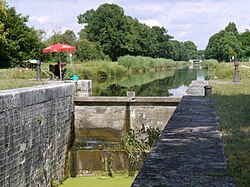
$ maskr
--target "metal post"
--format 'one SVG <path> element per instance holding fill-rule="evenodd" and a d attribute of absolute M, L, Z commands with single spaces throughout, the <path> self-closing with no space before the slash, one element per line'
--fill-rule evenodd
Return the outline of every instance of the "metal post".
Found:
<path fill-rule="evenodd" d="M 211 95 L 212 91 L 212 86 L 207 85 L 205 86 L 204 87 L 205 97 L 209 97 Z"/>
<path fill-rule="evenodd" d="M 41 63 L 39 59 L 37 62 L 37 74 L 36 81 L 41 81 Z"/>
<path fill-rule="evenodd" d="M 62 80 L 62 66 L 61 61 L 58 62 L 59 66 L 59 80 Z"/>
<path fill-rule="evenodd" d="M 239 82 L 238 75 L 238 70 L 239 62 L 240 61 L 236 60 L 234 62 L 235 69 L 234 70 L 234 77 L 233 82 Z"/>

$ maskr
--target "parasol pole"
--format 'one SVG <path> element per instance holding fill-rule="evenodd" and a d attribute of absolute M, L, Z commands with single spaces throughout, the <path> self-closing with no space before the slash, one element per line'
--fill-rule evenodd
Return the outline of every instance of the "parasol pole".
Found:
<path fill-rule="evenodd" d="M 61 76 L 62 72 L 61 65 L 60 52 L 59 53 L 59 75 L 60 73 L 59 77 L 60 81 L 62 78 L 62 74 Z"/>
<path fill-rule="evenodd" d="M 72 53 L 69 54 L 70 59 L 71 67 L 73 71 L 73 73 L 72 73 L 74 76 L 74 67 L 72 63 Z"/>

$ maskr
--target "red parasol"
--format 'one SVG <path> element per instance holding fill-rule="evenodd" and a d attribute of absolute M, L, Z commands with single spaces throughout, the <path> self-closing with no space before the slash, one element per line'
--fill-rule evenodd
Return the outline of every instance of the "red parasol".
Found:
<path fill-rule="evenodd" d="M 54 52 L 70 51 L 76 51 L 76 47 L 68 45 L 69 44 L 56 44 L 49 46 L 42 50 L 43 53 Z"/>
<path fill-rule="evenodd" d="M 42 50 L 43 53 L 55 52 L 72 51 L 76 51 L 76 47 L 68 45 L 69 44 L 56 44 L 49 46 Z M 61 65 L 60 56 L 60 52 L 59 55 L 59 64 L 60 78 L 61 80 Z"/>

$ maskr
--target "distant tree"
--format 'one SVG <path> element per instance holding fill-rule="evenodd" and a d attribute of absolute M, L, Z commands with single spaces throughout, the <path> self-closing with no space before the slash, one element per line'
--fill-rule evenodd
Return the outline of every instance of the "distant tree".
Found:
<path fill-rule="evenodd" d="M 205 57 L 205 50 L 198 50 L 198 58 L 200 59 L 204 59 Z"/>
<path fill-rule="evenodd" d="M 39 36 L 40 32 L 35 30 L 33 27 L 29 28 L 26 24 L 28 20 L 28 17 L 21 14 L 16 13 L 16 11 L 14 7 L 9 8 L 2 0 L 0 3 L 0 9 L 1 13 L 0 17 L 1 30 L 0 33 L 2 44 L 0 48 L 1 52 L 0 61 L 0 67 L 12 67 L 16 66 L 21 65 L 23 60 L 26 60 L 31 58 L 39 56 L 41 52 L 41 39 Z"/>
<path fill-rule="evenodd" d="M 126 44 L 127 54 L 134 55 L 134 56 L 141 55 L 145 56 L 147 49 L 146 51 L 145 46 L 147 46 L 146 42 L 147 42 L 146 38 L 147 34 L 146 31 L 150 28 L 146 25 L 141 23 L 136 19 L 131 18 L 133 17 L 127 16 L 126 19 Z"/>
<path fill-rule="evenodd" d="M 45 42 L 47 46 L 60 43 L 62 44 L 66 44 L 73 45 L 73 47 L 76 43 L 76 39 L 77 41 L 75 33 L 71 30 L 67 30 L 63 33 L 62 31 L 55 31 L 54 29 L 53 34 L 50 38 L 48 38 L 46 42 Z"/>
<path fill-rule="evenodd" d="M 167 55 L 170 44 L 170 41 L 168 41 L 172 38 L 171 36 L 167 34 L 167 30 L 163 27 L 153 26 L 153 27 L 148 29 L 147 32 L 148 34 L 146 40 L 147 51 L 148 56 L 155 58 L 166 57 Z"/>
<path fill-rule="evenodd" d="M 172 48 L 172 59 L 178 61 L 185 61 L 189 60 L 187 51 L 185 46 L 183 42 L 180 42 L 176 40 L 173 40 L 171 41 L 173 45 Z"/>
<path fill-rule="evenodd" d="M 193 43 L 195 42 L 190 41 L 186 41 L 185 40 L 184 45 L 186 49 L 188 59 L 195 59 L 198 57 L 197 53 L 198 55 L 197 50 L 197 46 Z"/>
<path fill-rule="evenodd" d="M 225 27 L 225 31 L 227 32 L 231 32 L 235 35 L 238 36 L 239 34 L 238 30 L 237 29 L 236 24 L 232 22 L 228 22 L 230 23 Z"/>
<path fill-rule="evenodd" d="M 221 61 L 223 60 L 222 55 L 222 53 L 220 49 L 220 42 L 219 44 L 220 39 L 223 35 L 223 31 L 220 32 L 215 34 L 209 38 L 209 41 L 205 51 L 205 58 L 208 59 L 218 59 L 216 60 Z"/>
<path fill-rule="evenodd" d="M 98 45 L 98 43 L 88 41 L 87 39 L 81 39 L 77 41 L 77 52 L 76 50 L 77 59 L 81 61 L 92 60 L 97 60 L 99 59 L 104 60 L 108 58 L 103 52 L 103 51 L 100 45 Z"/>
<path fill-rule="evenodd" d="M 237 39 L 236 35 L 232 32 L 225 32 L 224 36 L 220 39 L 220 49 L 222 53 L 222 59 L 225 61 L 229 62 L 232 58 L 234 55 L 234 58 L 240 58 L 242 53 L 241 47 L 242 48 L 241 42 Z"/>
<path fill-rule="evenodd" d="M 247 30 L 244 31 L 246 32 L 241 33 L 239 37 L 242 44 L 243 55 L 245 58 L 249 58 L 250 56 L 250 32 L 247 28 Z"/>
<path fill-rule="evenodd" d="M 63 35 L 64 41 L 64 43 L 74 46 L 76 45 L 77 38 L 75 34 L 72 30 L 66 30 Z"/>
<path fill-rule="evenodd" d="M 223 30 L 217 33 L 210 37 L 208 44 L 205 51 L 205 58 L 208 59 L 216 59 L 219 61 L 230 61 L 233 55 L 236 58 L 240 58 L 242 55 L 242 45 L 240 40 L 239 39 L 239 34 L 236 27 L 234 23 L 229 23 L 227 27 Z"/>
<path fill-rule="evenodd" d="M 99 42 L 102 47 L 105 53 L 108 54 L 113 61 L 117 60 L 118 57 L 126 54 L 127 49 L 126 44 L 126 22 L 127 20 L 124 14 L 124 10 L 120 7 L 114 4 L 103 4 L 97 8 L 97 10 L 92 9 L 87 11 L 83 14 L 78 15 L 78 23 L 82 24 L 86 24 L 84 28 L 84 32 L 86 35 L 88 40 L 94 42 Z"/>
<path fill-rule="evenodd" d="M 100 44 L 105 54 L 109 55 L 109 56 L 114 62 L 119 56 L 130 55 L 138 55 L 154 57 L 169 57 L 171 42 L 169 41 L 172 37 L 167 34 L 167 30 L 163 27 L 155 26 L 151 28 L 141 23 L 137 20 L 125 15 L 124 10 L 120 7 L 114 4 L 103 4 L 95 10 L 92 9 L 87 11 L 83 14 L 78 15 L 78 23 L 85 24 L 84 28 L 80 31 L 80 38 L 87 39 L 92 42 L 96 42 Z"/>

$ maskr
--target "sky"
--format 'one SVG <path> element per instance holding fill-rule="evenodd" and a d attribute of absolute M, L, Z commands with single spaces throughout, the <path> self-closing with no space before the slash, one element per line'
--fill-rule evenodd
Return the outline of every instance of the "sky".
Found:
<path fill-rule="evenodd" d="M 107 1 L 101 0 L 5 0 L 10 7 L 15 7 L 17 12 L 25 16 L 29 16 L 28 26 L 33 26 L 38 29 L 42 29 L 47 32 L 47 38 L 55 31 L 73 30 L 77 34 L 84 26 L 77 23 L 77 16 L 91 9 L 96 9 L 103 3 L 116 4 L 124 9 L 126 15 L 130 16 L 149 26 L 160 26 L 166 28 L 169 35 L 173 36 L 175 40 L 182 41 L 193 41 L 199 49 L 205 49 L 208 43 L 209 38 L 214 34 L 225 28 L 229 22 L 234 22 L 236 25 L 239 32 L 241 33 L 248 29 L 250 30 L 250 0 L 105 0 Z"/>

